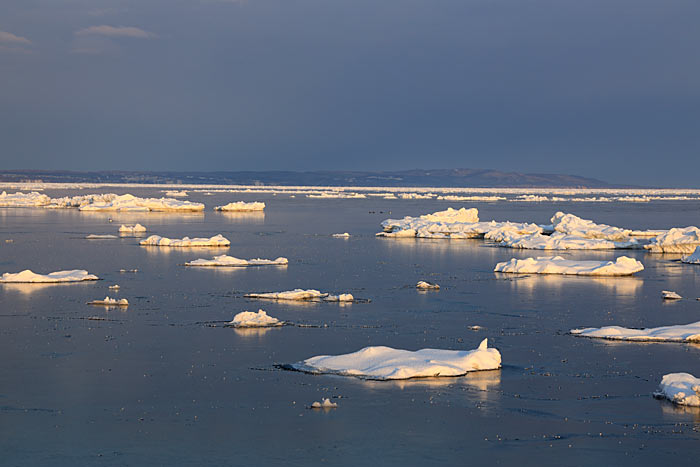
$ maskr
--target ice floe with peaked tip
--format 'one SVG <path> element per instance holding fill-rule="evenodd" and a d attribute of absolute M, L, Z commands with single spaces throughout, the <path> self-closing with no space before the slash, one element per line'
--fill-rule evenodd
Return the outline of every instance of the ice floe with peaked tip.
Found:
<path fill-rule="evenodd" d="M 672 373 L 663 376 L 658 391 L 653 394 L 658 398 L 666 398 L 676 404 L 690 406 L 700 406 L 700 379 L 688 373 Z"/>
<path fill-rule="evenodd" d="M 256 258 L 256 259 L 245 260 L 226 255 L 219 255 L 221 256 L 216 256 L 212 259 L 198 259 L 185 263 L 186 266 L 213 267 L 245 267 L 252 266 L 275 265 L 288 265 L 288 259 L 283 257 L 279 257 L 273 260 Z"/>
<path fill-rule="evenodd" d="M 85 270 L 67 270 L 54 272 L 44 275 L 35 273 L 30 270 L 25 270 L 18 273 L 4 273 L 0 279 L 0 283 L 51 283 L 74 282 L 97 280 L 100 279 L 95 275 L 90 274 Z"/>
<path fill-rule="evenodd" d="M 128 306 L 129 304 L 128 299 L 117 299 L 107 296 L 101 300 L 94 300 L 87 303 L 90 305 L 95 305 L 116 306 Z"/>
<path fill-rule="evenodd" d="M 569 331 L 573 335 L 584 337 L 628 341 L 651 341 L 674 342 L 700 342 L 700 321 L 684 325 L 674 325 L 652 328 L 636 329 L 626 328 L 618 326 L 607 326 L 599 328 L 589 328 L 573 329 Z"/>
<path fill-rule="evenodd" d="M 338 404 L 331 401 L 327 398 L 322 398 L 321 402 L 316 401 L 311 404 L 310 408 L 315 409 L 324 409 L 337 408 Z"/>
<path fill-rule="evenodd" d="M 420 280 L 416 285 L 416 288 L 421 289 L 440 289 L 440 287 L 438 284 Z"/>
<path fill-rule="evenodd" d="M 614 261 L 584 261 L 568 260 L 560 256 L 544 257 L 518 259 L 514 258 L 509 261 L 499 263 L 494 267 L 494 272 L 526 274 L 551 274 L 574 275 L 619 276 L 631 275 L 644 269 L 643 264 L 637 260 L 624 256 L 619 257 Z"/>
<path fill-rule="evenodd" d="M 411 351 L 382 346 L 367 347 L 352 353 L 334 356 L 323 355 L 310 358 L 289 366 L 295 370 L 318 374 L 333 374 L 379 380 L 393 380 L 426 377 L 440 377 L 460 376 L 473 371 L 497 369 L 501 367 L 501 356 L 499 350 L 487 347 L 487 339 L 484 339 L 477 349 L 468 351 L 433 349 L 423 349 L 416 351 Z"/>
<path fill-rule="evenodd" d="M 691 255 L 684 256 L 681 258 L 681 262 L 689 264 L 700 264 L 700 246 L 698 246 Z"/>
<path fill-rule="evenodd" d="M 682 228 L 673 228 L 666 232 L 652 239 L 650 243 L 643 247 L 653 253 L 681 253 L 688 254 L 693 253 L 700 244 L 700 229 L 694 226 Z"/>
<path fill-rule="evenodd" d="M 156 235 L 152 235 L 145 239 L 140 241 L 140 245 L 147 246 L 178 247 L 225 247 L 230 245 L 230 241 L 220 234 L 219 234 L 210 238 L 193 238 L 185 237 L 181 239 L 172 239 Z"/>
<path fill-rule="evenodd" d="M 669 291 L 663 290 L 662 293 L 662 298 L 668 300 L 675 300 L 682 299 L 682 296 L 677 293 L 673 291 Z"/>
<path fill-rule="evenodd" d="M 259 309 L 258 313 L 247 311 L 241 312 L 235 315 L 232 321 L 227 324 L 230 326 L 239 328 L 262 327 L 271 327 L 282 326 L 284 323 L 278 319 L 270 316 L 263 310 Z"/>
<path fill-rule="evenodd" d="M 134 211 L 138 212 L 157 211 L 161 211 L 165 212 L 172 211 L 203 211 L 205 206 L 201 203 L 197 203 L 169 198 L 140 198 L 130 194 L 125 194 L 116 197 L 109 201 L 98 201 L 85 205 L 79 207 L 80 211 Z"/>
<path fill-rule="evenodd" d="M 119 229 L 120 234 L 132 234 L 143 233 L 147 231 L 146 227 L 142 225 L 137 223 L 138 224 L 122 224 Z"/>
<path fill-rule="evenodd" d="M 331 295 L 314 289 L 295 289 L 290 291 L 263 293 L 253 293 L 245 294 L 244 297 L 248 298 L 282 300 L 305 301 L 326 301 L 347 302 L 354 301 L 354 297 L 350 294 Z"/>
<path fill-rule="evenodd" d="M 232 211 L 236 212 L 255 211 L 263 211 L 265 208 L 265 202 L 246 202 L 240 201 L 238 202 L 232 202 L 222 206 L 216 206 L 214 209 L 217 211 Z"/>

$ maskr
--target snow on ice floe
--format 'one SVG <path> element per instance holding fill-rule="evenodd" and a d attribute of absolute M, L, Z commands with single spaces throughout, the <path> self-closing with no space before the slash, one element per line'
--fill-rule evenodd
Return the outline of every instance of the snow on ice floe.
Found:
<path fill-rule="evenodd" d="M 668 300 L 675 300 L 682 299 L 682 296 L 677 293 L 673 291 L 669 291 L 663 290 L 662 293 L 662 298 Z"/>
<path fill-rule="evenodd" d="M 263 310 L 259 309 L 258 313 L 247 311 L 241 312 L 235 315 L 232 321 L 227 324 L 230 326 L 240 328 L 263 327 L 272 327 L 281 326 L 285 323 L 278 319 L 270 316 Z"/>
<path fill-rule="evenodd" d="M 186 197 L 188 196 L 188 192 L 184 190 L 180 191 L 172 190 L 164 190 L 165 195 L 169 197 Z"/>
<path fill-rule="evenodd" d="M 672 373 L 663 376 L 658 391 L 653 394 L 658 398 L 666 398 L 676 404 L 690 406 L 700 406 L 700 379 L 688 373 Z"/>
<path fill-rule="evenodd" d="M 119 238 L 118 236 L 110 234 L 89 234 L 84 238 L 89 239 L 115 239 Z"/>
<path fill-rule="evenodd" d="M 185 237 L 181 239 L 172 239 L 156 235 L 152 235 L 145 239 L 140 241 L 140 245 L 147 246 L 180 247 L 228 247 L 231 241 L 219 234 L 210 238 L 193 238 Z"/>
<path fill-rule="evenodd" d="M 691 255 L 684 256 L 681 258 L 681 262 L 691 264 L 700 264 L 700 246 L 698 246 Z"/>
<path fill-rule="evenodd" d="M 650 243 L 643 247 L 653 253 L 681 253 L 688 254 L 693 253 L 700 244 L 700 229 L 693 226 L 682 228 L 673 228 L 652 239 Z"/>
<path fill-rule="evenodd" d="M 484 339 L 477 349 L 468 351 L 433 349 L 423 349 L 416 351 L 401 350 L 383 346 L 366 347 L 353 353 L 334 356 L 316 356 L 291 365 L 291 369 L 318 374 L 333 374 L 377 380 L 389 380 L 443 376 L 460 376 L 473 371 L 497 369 L 501 367 L 501 355 L 497 349 L 487 347 L 487 339 Z"/>
<path fill-rule="evenodd" d="M 119 229 L 119 234 L 136 234 L 143 233 L 147 231 L 146 227 L 142 225 L 137 223 L 138 224 L 122 224 Z"/>
<path fill-rule="evenodd" d="M 108 286 L 109 289 L 113 289 L 117 290 L 121 288 L 120 287 L 118 284 L 116 284 Z"/>
<path fill-rule="evenodd" d="M 245 294 L 244 297 L 249 298 L 282 300 L 305 301 L 322 301 L 345 302 L 350 302 L 354 301 L 354 297 L 350 294 L 346 294 L 332 295 L 327 293 L 323 293 L 317 290 L 311 289 L 293 289 L 295 290 L 281 292 L 259 293 L 253 293 Z"/>
<path fill-rule="evenodd" d="M 573 329 L 569 331 L 573 335 L 584 337 L 628 341 L 647 341 L 670 342 L 700 342 L 700 321 L 684 325 L 673 325 L 654 328 L 634 329 L 626 328 L 618 326 L 607 326 L 599 328 L 589 328 Z"/>
<path fill-rule="evenodd" d="M 584 238 L 602 239 L 614 241 L 627 241 L 634 231 L 604 224 L 597 224 L 590 220 L 583 219 L 577 216 L 559 211 L 551 218 L 552 226 L 555 231 Z"/>
<path fill-rule="evenodd" d="M 338 233 L 332 234 L 332 237 L 339 238 L 349 238 L 350 236 L 350 234 L 346 232 L 342 233 Z"/>
<path fill-rule="evenodd" d="M 9 194 L 4 190 L 0 195 L 0 207 L 34 207 L 47 205 L 51 202 L 51 198 L 47 195 L 36 192 L 25 193 L 19 192 Z"/>
<path fill-rule="evenodd" d="M 88 302 L 88 305 L 95 305 L 116 306 L 128 306 L 129 304 L 128 299 L 117 299 L 107 296 L 101 300 L 95 300 Z"/>
<path fill-rule="evenodd" d="M 135 211 L 139 212 L 146 211 L 203 211 L 205 206 L 201 203 L 197 203 L 169 198 L 140 198 L 130 194 L 125 194 L 116 197 L 108 201 L 98 201 L 78 207 L 82 211 Z"/>
<path fill-rule="evenodd" d="M 246 202 L 240 201 L 238 202 L 232 202 L 222 206 L 216 206 L 214 209 L 217 211 L 232 211 L 236 212 L 247 211 L 263 211 L 265 208 L 265 202 Z"/>
<path fill-rule="evenodd" d="M 4 273 L 0 279 L 0 283 L 50 283 L 73 282 L 96 280 L 100 279 L 95 275 L 90 274 L 85 270 L 67 270 L 54 272 L 44 275 L 35 273 L 30 270 L 25 270 L 18 273 Z"/>
<path fill-rule="evenodd" d="M 326 398 L 322 398 L 321 402 L 316 401 L 311 404 L 310 408 L 315 409 L 324 409 L 337 408 L 338 404 L 331 401 L 330 399 Z"/>
<path fill-rule="evenodd" d="M 434 289 L 436 290 L 441 288 L 438 284 L 420 280 L 416 285 L 416 288 L 421 289 Z"/>
<path fill-rule="evenodd" d="M 606 249 L 635 248 L 638 244 L 637 240 L 633 239 L 625 242 L 617 242 L 603 239 L 587 238 L 557 232 L 550 235 L 544 235 L 537 233 L 526 235 L 504 235 L 499 245 L 504 247 L 526 249 L 549 250 L 583 250 Z"/>
<path fill-rule="evenodd" d="M 187 266 L 214 267 L 245 267 L 252 266 L 275 265 L 288 265 L 288 259 L 283 257 L 279 257 L 273 260 L 256 258 L 256 259 L 245 260 L 226 255 L 220 255 L 210 259 L 199 259 L 184 263 Z"/>
<path fill-rule="evenodd" d="M 505 201 L 507 198 L 499 196 L 479 196 L 477 195 L 471 196 L 447 195 L 437 196 L 437 200 L 452 201 L 467 201 L 484 202 L 488 202 Z"/>
<path fill-rule="evenodd" d="M 575 275 L 620 276 L 631 275 L 644 269 L 643 264 L 635 259 L 624 256 L 619 257 L 614 261 L 584 261 L 568 260 L 560 256 L 544 257 L 518 259 L 514 258 L 509 261 L 499 263 L 494 267 L 494 272 L 527 274 L 552 274 Z"/>

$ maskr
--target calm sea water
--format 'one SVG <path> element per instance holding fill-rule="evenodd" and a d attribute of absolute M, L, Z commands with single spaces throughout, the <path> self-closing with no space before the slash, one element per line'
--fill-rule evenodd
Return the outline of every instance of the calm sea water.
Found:
<path fill-rule="evenodd" d="M 566 334 L 573 327 L 613 325 L 644 327 L 694 322 L 700 319 L 700 266 L 679 264 L 677 255 L 651 255 L 637 251 L 559 252 L 570 259 L 611 259 L 624 253 L 642 260 L 646 269 L 633 278 L 505 276 L 491 272 L 496 262 L 542 253 L 489 247 L 480 240 L 375 239 L 381 219 L 422 214 L 464 204 L 430 200 L 317 200 L 283 195 L 193 194 L 188 199 L 208 205 L 205 214 L 81 213 L 76 210 L 0 209 L 0 272 L 16 272 L 28 268 L 40 273 L 84 267 L 103 281 L 63 285 L 0 285 L 0 465 L 301 465 L 613 465 L 696 465 L 700 447 L 700 410 L 679 408 L 651 397 L 664 373 L 685 371 L 700 376 L 699 345 L 619 343 L 576 338 Z M 503 369 L 454 378 L 375 383 L 347 377 L 309 375 L 277 369 L 276 364 L 291 363 L 316 355 L 351 352 L 372 344 L 415 350 L 421 348 L 474 349 L 484 337 L 503 354 Z M 694 201 L 644 203 L 467 203 L 480 209 L 480 218 L 546 223 L 557 210 L 627 228 L 662 228 L 700 224 L 700 206 Z M 86 233 L 115 233 L 120 223 L 146 224 L 150 233 L 173 237 L 224 235 L 232 241 L 229 249 L 173 249 L 140 247 L 137 239 L 85 240 Z M 247 300 L 245 292 L 286 290 L 298 287 L 353 294 L 372 302 L 343 305 L 328 303 L 302 304 Z M 185 268 L 183 262 L 223 253 L 242 258 L 288 256 L 289 267 L 231 268 Z M 277 318 L 310 326 L 244 331 L 223 327 L 237 312 L 261 308 Z M 237 200 L 265 200 L 265 215 L 213 213 L 211 207 Z M 84 303 L 109 295 L 130 300 L 128 309 L 93 307 Z M 329 411 L 308 410 L 308 404 L 332 396 L 339 407 Z M 441 284 L 441 291 L 420 293 L 413 286 L 421 278 Z M 663 304 L 660 290 L 673 290 L 690 299 Z M 141 196 L 162 196 L 157 190 L 125 190 Z M 330 233 L 351 232 L 350 239 L 331 238 Z M 70 193 L 56 190 L 46 192 L 55 197 Z M 138 269 L 137 273 L 119 273 L 120 269 Z M 120 284 L 116 294 L 107 286 Z"/>

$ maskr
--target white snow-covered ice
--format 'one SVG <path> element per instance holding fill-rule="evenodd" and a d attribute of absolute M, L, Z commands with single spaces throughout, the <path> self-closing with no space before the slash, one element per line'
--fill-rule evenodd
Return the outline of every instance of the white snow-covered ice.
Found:
<path fill-rule="evenodd" d="M 109 201 L 98 201 L 78 207 L 82 211 L 134 211 L 138 212 L 157 211 L 161 211 L 165 212 L 172 211 L 203 211 L 205 206 L 201 203 L 197 203 L 169 198 L 140 198 L 130 194 L 125 194 L 116 197 Z"/>
<path fill-rule="evenodd" d="M 0 278 L 0 282 L 5 283 L 51 283 L 87 281 L 100 279 L 95 275 L 90 274 L 85 270 L 67 270 L 54 272 L 44 275 L 35 273 L 29 269 L 16 273 L 4 273 Z"/>
<path fill-rule="evenodd" d="M 338 404 L 331 401 L 330 399 L 326 398 L 322 398 L 321 402 L 316 401 L 312 403 L 310 407 L 314 409 L 324 409 L 337 408 Z"/>
<path fill-rule="evenodd" d="M 115 239 L 119 238 L 118 236 L 110 234 L 89 234 L 84 238 L 89 239 Z"/>
<path fill-rule="evenodd" d="M 214 209 L 217 211 L 263 211 L 265 208 L 265 202 L 246 202 L 240 201 L 238 202 L 232 202 L 222 206 L 216 206 Z"/>
<path fill-rule="evenodd" d="M 657 397 L 661 397 L 666 398 L 676 404 L 690 406 L 700 406 L 700 378 L 696 378 L 692 374 L 686 373 L 671 373 L 663 376 L 658 391 L 653 394 Z"/>
<path fill-rule="evenodd" d="M 675 300 L 682 299 L 682 296 L 677 293 L 673 291 L 670 291 L 664 290 L 660 293 L 662 293 L 662 298 L 668 300 Z"/>
<path fill-rule="evenodd" d="M 134 234 L 143 233 L 147 231 L 146 227 L 142 225 L 137 223 L 138 224 L 122 224 L 119 229 L 119 234 Z"/>
<path fill-rule="evenodd" d="M 288 265 L 288 259 L 283 257 L 279 257 L 273 260 L 256 258 L 257 259 L 241 259 L 226 255 L 220 255 L 210 259 L 198 259 L 185 263 L 186 266 L 213 267 L 245 267 L 252 266 L 275 265 Z"/>
<path fill-rule="evenodd" d="M 595 338 L 614 340 L 633 341 L 654 341 L 677 342 L 700 342 L 700 321 L 684 325 L 674 325 L 652 328 L 636 329 L 626 328 L 618 326 L 607 326 L 599 328 L 591 328 L 571 329 L 570 333 L 577 336 Z"/>
<path fill-rule="evenodd" d="M 107 296 L 101 300 L 94 300 L 87 303 L 90 305 L 96 305 L 117 306 L 128 306 L 129 304 L 128 299 L 117 299 Z"/>
<path fill-rule="evenodd" d="M 421 280 L 416 284 L 416 288 L 421 289 L 440 289 L 439 285 L 435 283 L 431 283 L 426 281 Z"/>
<path fill-rule="evenodd" d="M 230 241 L 219 233 L 218 235 L 208 238 L 193 238 L 185 237 L 181 239 L 172 239 L 156 235 L 152 235 L 145 239 L 140 241 L 140 245 L 147 246 L 176 247 L 226 247 L 230 245 Z"/>
<path fill-rule="evenodd" d="M 538 233 L 527 235 L 518 235 L 504 236 L 499 245 L 504 247 L 526 249 L 549 250 L 588 250 L 607 249 L 632 248 L 637 245 L 637 240 L 633 239 L 623 242 L 617 242 L 604 239 L 591 238 L 587 238 L 556 232 L 550 235 L 545 235 Z"/>
<path fill-rule="evenodd" d="M 560 256 L 544 257 L 518 259 L 514 258 L 509 261 L 499 263 L 494 267 L 494 272 L 526 274 L 552 274 L 575 275 L 620 276 L 631 275 L 644 269 L 642 263 L 632 258 L 624 256 L 619 257 L 614 261 L 586 261 L 568 260 Z"/>
<path fill-rule="evenodd" d="M 472 371 L 497 369 L 501 367 L 501 355 L 497 349 L 487 347 L 487 339 L 484 339 L 477 349 L 468 351 L 433 349 L 423 349 L 416 351 L 401 350 L 383 346 L 366 347 L 353 353 L 334 356 L 316 356 L 291 365 L 296 370 L 313 373 L 334 374 L 378 380 L 391 380 L 423 377 L 452 376 L 460 376 Z"/>
<path fill-rule="evenodd" d="M 338 233 L 332 234 L 332 237 L 339 238 L 349 238 L 350 236 L 350 234 L 346 232 L 344 233 Z"/>
<path fill-rule="evenodd" d="M 662 234 L 652 239 L 650 243 L 643 247 L 653 253 L 680 253 L 689 254 L 693 253 L 700 244 L 700 229 L 693 226 L 682 228 L 673 228 Z"/>
<path fill-rule="evenodd" d="M 48 205 L 51 201 L 51 198 L 47 195 L 36 192 L 25 193 L 19 192 L 9 194 L 4 190 L 0 195 L 0 207 L 36 207 Z"/>
<path fill-rule="evenodd" d="M 253 293 L 245 294 L 244 297 L 248 298 L 281 300 L 304 301 L 318 301 L 341 302 L 350 302 L 354 301 L 354 297 L 350 294 L 344 294 L 332 295 L 328 293 L 324 293 L 313 289 L 295 289 L 290 291 L 263 293 Z"/>
<path fill-rule="evenodd" d="M 228 323 L 231 326 L 239 328 L 254 327 L 271 327 L 282 326 L 284 323 L 278 319 L 270 316 L 263 310 L 259 309 L 258 313 L 247 311 L 241 312 L 235 315 L 232 321 Z"/>

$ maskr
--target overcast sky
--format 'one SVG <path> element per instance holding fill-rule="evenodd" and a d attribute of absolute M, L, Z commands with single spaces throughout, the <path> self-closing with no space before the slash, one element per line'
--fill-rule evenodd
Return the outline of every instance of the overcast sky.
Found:
<path fill-rule="evenodd" d="M 0 169 L 265 170 L 361 169 L 374 170 L 459 167 L 577 174 L 622 183 L 700 187 L 700 2 L 693 0 L 215 0 L 1 0 L 0 5 Z"/>

